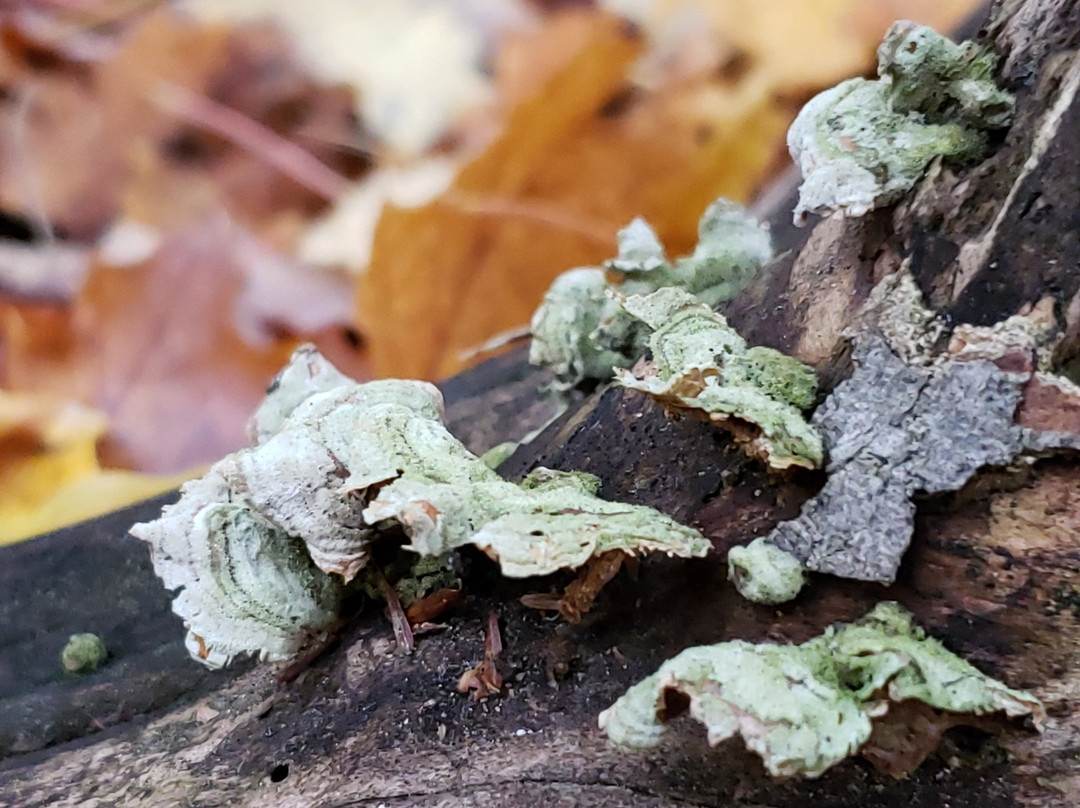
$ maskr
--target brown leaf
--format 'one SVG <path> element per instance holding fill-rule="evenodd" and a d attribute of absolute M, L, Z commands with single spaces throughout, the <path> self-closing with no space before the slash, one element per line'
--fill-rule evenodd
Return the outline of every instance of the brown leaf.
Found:
<path fill-rule="evenodd" d="M 364 365 L 338 329 L 324 328 L 316 334 L 293 335 L 270 330 L 258 346 L 241 339 L 235 323 L 240 302 L 250 293 L 248 253 L 233 248 L 250 236 L 220 224 L 197 227 L 166 240 L 151 260 L 142 266 L 123 269 L 95 268 L 72 306 L 0 303 L 0 379 L 5 387 L 48 392 L 81 401 L 103 410 L 110 422 L 110 433 L 101 450 L 106 464 L 156 471 L 174 471 L 209 462 L 246 444 L 245 423 L 264 393 L 266 383 L 282 367 L 301 336 L 312 337 L 346 373 L 365 377 Z"/>
<path fill-rule="evenodd" d="M 379 589 L 386 602 L 386 610 L 392 625 L 398 647 L 406 653 L 412 653 L 415 646 L 413 634 L 409 621 L 402 607 L 401 602 L 395 589 L 389 582 L 384 572 L 380 568 L 376 573 Z"/>
<path fill-rule="evenodd" d="M 406 609 L 405 613 L 410 623 L 414 625 L 428 623 L 434 620 L 447 611 L 459 607 L 464 601 L 464 592 L 460 589 L 447 589 L 438 590 L 415 601 Z"/>

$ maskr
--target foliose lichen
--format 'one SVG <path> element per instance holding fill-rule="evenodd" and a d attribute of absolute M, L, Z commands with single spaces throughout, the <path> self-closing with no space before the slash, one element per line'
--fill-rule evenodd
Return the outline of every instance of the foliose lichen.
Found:
<path fill-rule="evenodd" d="M 442 424 L 442 397 L 434 386 L 419 381 L 383 380 L 360 384 L 346 380 L 310 349 L 299 350 L 257 413 L 252 433 L 259 442 L 216 463 L 203 478 L 184 484 L 180 502 L 164 509 L 161 519 L 132 527 L 132 534 L 150 543 L 155 569 L 168 588 L 179 591 L 172 605 L 188 626 L 187 646 L 195 658 L 215 668 L 241 652 L 257 652 L 270 659 L 285 659 L 336 619 L 344 588 L 368 563 L 374 542 L 399 526 L 410 540 L 407 549 L 439 558 L 468 543 L 481 547 L 512 577 L 539 575 L 585 563 L 593 554 L 618 549 L 631 553 L 660 551 L 683 556 L 704 556 L 710 545 L 700 534 L 649 508 L 605 501 L 596 496 L 598 481 L 590 475 L 538 470 L 520 486 L 504 481 L 481 459 L 469 452 Z"/>
<path fill-rule="evenodd" d="M 383 488 L 363 513 L 368 521 L 392 520 L 400 524 L 411 541 L 406 547 L 422 554 L 439 554 L 472 543 L 499 563 L 504 576 L 529 577 L 582 566 L 592 556 L 619 549 L 630 554 L 658 552 L 685 557 L 706 555 L 710 545 L 701 535 L 650 508 L 600 500 L 596 495 L 600 480 L 588 474 L 537 469 L 519 486 L 495 477 L 459 485 L 402 478 Z"/>
<path fill-rule="evenodd" d="M 695 296 L 710 307 L 739 294 L 773 254 L 768 231 L 738 205 L 722 198 L 709 206 L 699 223 L 699 241 L 693 253 L 671 263 L 654 231 L 639 217 L 620 232 L 618 256 L 604 264 L 610 275 L 600 268 L 578 268 L 562 274 L 553 283 L 533 317 L 530 362 L 552 368 L 564 390 L 586 379 L 609 380 L 615 367 L 627 368 L 645 352 L 649 331 L 640 320 L 628 316 L 612 295 L 644 295 L 666 287 L 677 287 Z"/>
<path fill-rule="evenodd" d="M 61 654 L 61 662 L 64 669 L 71 673 L 81 674 L 93 672 L 102 666 L 108 658 L 108 652 L 104 643 L 99 636 L 93 633 L 80 633 L 71 635 Z"/>
<path fill-rule="evenodd" d="M 779 469 L 797 466 L 816 469 L 823 460 L 822 439 L 803 417 L 801 410 L 813 404 L 818 380 L 813 369 L 782 353 L 766 347 L 748 347 L 744 339 L 720 315 L 683 290 L 671 286 L 643 296 L 636 295 L 620 300 L 625 310 L 651 328 L 648 344 L 653 358 L 636 366 L 634 373 L 621 369 L 616 372 L 616 382 L 631 389 L 642 390 L 674 411 L 697 414 L 730 431 L 744 451 Z"/>
<path fill-rule="evenodd" d="M 599 717 L 599 725 L 614 745 L 632 749 L 655 747 L 665 730 L 665 722 L 684 711 L 705 725 L 710 746 L 739 734 L 748 748 L 759 755 L 772 776 L 816 777 L 855 752 L 871 737 L 872 719 L 886 714 L 892 703 L 914 698 L 938 709 L 979 715 L 1001 711 L 1008 716 L 1030 716 L 1038 729 L 1046 715 L 1040 702 L 1029 693 L 1008 688 L 957 657 L 915 625 L 910 614 L 895 603 L 881 603 L 856 623 L 831 627 L 821 635 L 797 646 L 734 641 L 688 649 L 662 665 L 656 673 L 634 686 Z"/>
<path fill-rule="evenodd" d="M 927 27 L 901 20 L 891 27 L 878 51 L 878 80 L 850 79 L 808 101 L 788 131 L 788 147 L 804 178 L 794 216 L 798 223 L 807 213 L 839 210 L 849 216 L 860 216 L 877 207 L 891 203 L 915 185 L 933 158 L 977 159 L 984 155 L 988 145 L 987 132 L 1008 127 L 1012 116 L 1013 98 L 994 83 L 995 58 L 970 41 L 957 45 Z"/>

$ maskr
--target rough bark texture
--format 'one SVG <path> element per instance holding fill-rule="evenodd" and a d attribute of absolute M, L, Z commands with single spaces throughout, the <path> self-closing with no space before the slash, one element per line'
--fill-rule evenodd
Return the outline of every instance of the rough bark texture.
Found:
<path fill-rule="evenodd" d="M 520 594 L 552 590 L 567 579 L 503 582 L 484 559 L 470 558 L 466 579 L 472 601 L 448 618 L 449 630 L 422 638 L 412 657 L 396 653 L 388 621 L 372 608 L 344 630 L 336 646 L 288 685 L 265 665 L 208 675 L 183 655 L 180 627 L 152 575 L 143 545 L 123 535 L 128 524 L 156 512 L 159 500 L 0 553 L 0 803 L 13 805 L 628 806 L 1074 806 L 1080 799 L 1080 468 L 1072 457 L 1040 461 L 1023 474 L 984 473 L 960 493 L 919 502 L 914 542 L 892 587 L 817 577 L 799 599 L 778 609 L 742 601 L 726 580 L 724 554 L 793 515 L 823 482 L 816 474 L 776 479 L 732 449 L 724 434 L 695 420 L 670 421 L 641 394 L 610 389 L 586 398 L 503 464 L 505 474 L 517 478 L 538 464 L 599 474 L 605 496 L 653 505 L 704 530 L 718 551 L 704 561 L 651 560 L 611 583 L 580 625 L 564 624 L 518 605 Z M 1018 120 L 988 160 L 976 166 L 936 167 L 908 201 L 860 220 L 824 219 L 803 235 L 807 240 L 729 307 L 728 315 L 750 341 L 785 349 L 820 367 L 829 386 L 850 366 L 840 334 L 874 283 L 908 259 L 930 302 L 957 321 L 990 323 L 1050 294 L 1070 338 L 1058 350 L 1063 363 L 1080 356 L 1080 141 L 1075 134 L 1080 123 L 1080 6 L 1070 0 L 1011 0 L 995 5 L 986 37 L 1004 55 L 1003 80 L 1018 96 Z M 953 650 L 1013 687 L 1032 689 L 1051 714 L 1042 735 L 1006 722 L 950 729 L 936 753 L 904 780 L 881 774 L 860 758 L 846 761 L 816 781 L 772 781 L 737 741 L 710 750 L 690 722 L 681 723 L 657 751 L 633 755 L 608 749 L 595 726 L 596 714 L 663 660 L 690 645 L 734 639 L 802 642 L 837 620 L 854 619 L 886 597 L 900 601 Z M 452 427 L 478 451 L 531 430 L 550 413 L 518 351 L 446 383 Z M 507 694 L 476 703 L 455 692 L 458 676 L 481 659 L 487 614 L 501 616 Z M 98 631 L 114 653 L 107 667 L 83 679 L 62 676 L 57 655 L 68 633 Z"/>

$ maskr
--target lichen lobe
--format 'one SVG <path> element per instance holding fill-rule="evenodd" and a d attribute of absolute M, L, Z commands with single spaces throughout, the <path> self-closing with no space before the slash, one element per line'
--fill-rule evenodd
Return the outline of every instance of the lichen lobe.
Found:
<path fill-rule="evenodd" d="M 978 715 L 1000 711 L 1011 717 L 1030 715 L 1038 728 L 1046 716 L 1041 703 L 1029 693 L 1008 688 L 951 653 L 915 625 L 910 615 L 895 603 L 882 603 L 855 624 L 839 625 L 797 647 L 735 641 L 688 649 L 662 665 L 657 673 L 640 682 L 600 715 L 599 725 L 614 745 L 637 750 L 657 745 L 671 716 L 666 709 L 676 693 L 687 703 L 689 715 L 705 725 L 710 745 L 740 734 L 747 747 L 758 754 L 771 775 L 816 777 L 861 748 L 871 736 L 872 719 L 888 712 L 890 704 L 914 698 L 938 709 Z"/>
<path fill-rule="evenodd" d="M 1007 127 L 1012 120 L 1013 97 L 996 86 L 993 77 L 996 59 L 971 42 L 956 44 L 927 27 L 901 20 L 892 26 L 878 50 L 878 80 L 850 79 L 808 101 L 788 131 L 788 147 L 804 178 L 795 212 L 797 224 L 810 212 L 839 211 L 845 215 L 861 216 L 876 208 L 893 202 L 913 187 L 932 160 L 938 157 L 966 160 L 983 157 L 988 147 L 987 132 Z"/>

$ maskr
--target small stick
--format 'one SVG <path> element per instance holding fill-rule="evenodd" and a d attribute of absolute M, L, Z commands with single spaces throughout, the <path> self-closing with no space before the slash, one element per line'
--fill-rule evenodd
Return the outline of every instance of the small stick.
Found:
<path fill-rule="evenodd" d="M 220 136 L 259 157 L 312 192 L 329 201 L 340 198 L 353 184 L 304 149 L 251 118 L 212 100 L 172 83 L 160 82 L 153 100 L 159 107 Z"/>
<path fill-rule="evenodd" d="M 411 654 L 415 646 L 414 636 L 407 616 L 402 606 L 396 591 L 390 583 L 382 570 L 378 568 L 377 573 L 379 587 L 387 604 L 387 612 L 392 624 L 398 647 Z"/>

